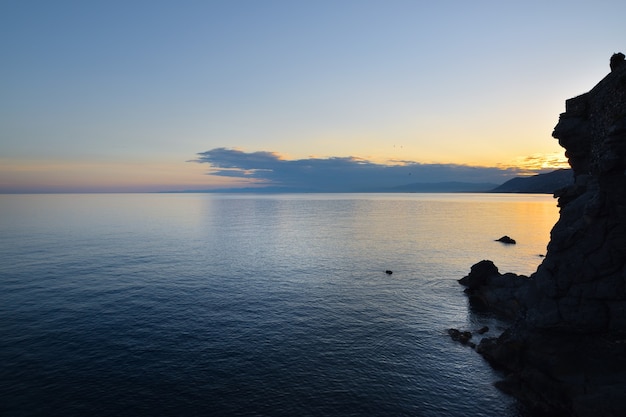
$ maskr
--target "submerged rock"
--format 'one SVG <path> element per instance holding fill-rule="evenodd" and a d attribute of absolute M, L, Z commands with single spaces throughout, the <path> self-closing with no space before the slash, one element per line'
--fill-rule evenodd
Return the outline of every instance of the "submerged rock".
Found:
<path fill-rule="evenodd" d="M 555 193 L 560 209 L 560 218 L 553 228 L 547 252 L 536 272 L 527 278 L 513 274 L 501 274 L 491 261 L 482 261 L 473 266 L 469 275 L 461 280 L 471 301 L 511 319 L 514 324 L 498 338 L 484 338 L 476 348 L 493 366 L 506 372 L 506 379 L 498 384 L 501 389 L 515 396 L 535 411 L 552 415 L 585 416 L 626 416 L 623 395 L 626 389 L 626 67 L 623 54 L 615 54 L 611 59 L 611 72 L 587 93 L 566 101 L 566 111 L 561 114 L 553 134 L 564 148 L 574 175 L 574 183 Z"/>
<path fill-rule="evenodd" d="M 484 326 L 477 330 L 476 333 L 481 335 L 487 333 L 489 331 L 489 327 L 488 326 Z"/>

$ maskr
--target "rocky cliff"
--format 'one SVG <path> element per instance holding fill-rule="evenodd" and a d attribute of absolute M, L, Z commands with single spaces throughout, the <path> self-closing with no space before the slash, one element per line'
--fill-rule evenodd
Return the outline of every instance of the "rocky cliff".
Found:
<path fill-rule="evenodd" d="M 461 280 L 472 302 L 477 302 L 509 317 L 515 323 L 497 339 L 484 339 L 476 349 L 494 366 L 504 371 L 506 379 L 499 384 L 502 389 L 518 397 L 536 413 L 581 416 L 626 416 L 626 403 L 622 402 L 626 391 L 626 67 L 622 53 L 613 55 L 610 62 L 611 72 L 587 93 L 566 101 L 566 111 L 561 114 L 553 134 L 564 148 L 574 175 L 574 183 L 555 194 L 559 199 L 560 217 L 552 230 L 546 256 L 536 272 L 529 277 L 500 273 L 493 263 L 485 261 L 475 265 L 468 276 Z"/>

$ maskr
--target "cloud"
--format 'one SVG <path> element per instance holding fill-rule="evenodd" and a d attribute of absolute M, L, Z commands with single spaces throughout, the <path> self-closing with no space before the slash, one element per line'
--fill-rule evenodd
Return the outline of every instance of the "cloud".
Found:
<path fill-rule="evenodd" d="M 509 165 L 501 164 L 496 165 L 499 168 L 505 168 L 513 166 L 517 169 L 520 176 L 529 176 L 541 173 L 545 173 L 553 171 L 557 169 L 565 169 L 570 168 L 568 161 L 563 152 L 554 152 L 552 153 L 539 153 L 528 156 L 515 158 Z"/>
<path fill-rule="evenodd" d="M 381 164 L 355 157 L 346 157 L 312 158 L 293 160 L 284 159 L 278 153 L 265 151 L 257 152 L 245 152 L 240 150 L 224 148 L 216 148 L 211 150 L 198 153 L 198 157 L 191 162 L 210 164 L 208 175 L 224 177 L 243 178 L 249 179 L 252 184 L 307 191 L 370 191 L 416 183 L 433 183 L 454 181 L 476 183 L 492 183 L 499 184 L 517 175 L 520 171 L 515 168 L 480 167 L 457 164 L 424 164 L 412 161 L 392 161 L 388 164 Z"/>

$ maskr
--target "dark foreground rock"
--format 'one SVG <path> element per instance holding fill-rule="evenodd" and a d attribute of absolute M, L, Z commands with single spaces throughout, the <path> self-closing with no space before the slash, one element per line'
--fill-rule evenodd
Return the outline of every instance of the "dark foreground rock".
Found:
<path fill-rule="evenodd" d="M 528 277 L 511 273 L 501 274 L 492 261 L 484 260 L 472 266 L 469 274 L 458 281 L 466 287 L 465 292 L 473 306 L 482 310 L 491 310 L 496 312 L 507 318 L 512 319 L 517 317 L 521 313 L 521 308 L 528 297 L 527 291 L 529 287 L 525 285 L 529 279 Z"/>
<path fill-rule="evenodd" d="M 506 373 L 506 378 L 495 385 L 503 391 L 516 397 L 530 409 L 533 415 L 542 416 L 626 416 L 626 336 L 615 333 L 558 333 L 526 327 L 521 323 L 512 327 L 497 338 L 483 339 L 476 349 L 493 367 Z"/>
<path fill-rule="evenodd" d="M 559 198 L 560 218 L 553 228 L 546 256 L 536 272 L 529 277 L 500 273 L 491 261 L 482 261 L 472 267 L 470 274 L 461 280 L 472 303 L 477 303 L 511 320 L 512 326 L 498 338 L 484 338 L 476 348 L 493 366 L 504 371 L 506 378 L 497 385 L 530 407 L 536 414 L 578 416 L 626 416 L 626 257 L 626 66 L 623 54 L 615 54 L 611 60 L 611 72 L 589 92 L 566 101 L 566 112 L 561 114 L 553 135 L 565 149 L 574 174 L 574 183 L 554 194 Z"/>

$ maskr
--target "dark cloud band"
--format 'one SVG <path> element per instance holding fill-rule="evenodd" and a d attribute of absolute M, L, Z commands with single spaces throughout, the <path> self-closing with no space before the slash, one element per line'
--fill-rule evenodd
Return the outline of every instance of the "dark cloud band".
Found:
<path fill-rule="evenodd" d="M 519 174 L 521 170 L 513 168 L 480 167 L 457 164 L 425 164 L 409 161 L 393 164 L 379 164 L 364 159 L 351 157 L 312 158 L 293 160 L 282 159 L 278 153 L 265 151 L 251 152 L 225 148 L 216 148 L 198 154 L 197 158 L 191 161 L 210 165 L 209 175 L 226 177 L 247 178 L 275 187 L 321 191 L 348 191 L 371 190 L 400 186 L 417 182 L 428 183 L 459 181 L 473 183 L 492 183 L 499 184 Z"/>

